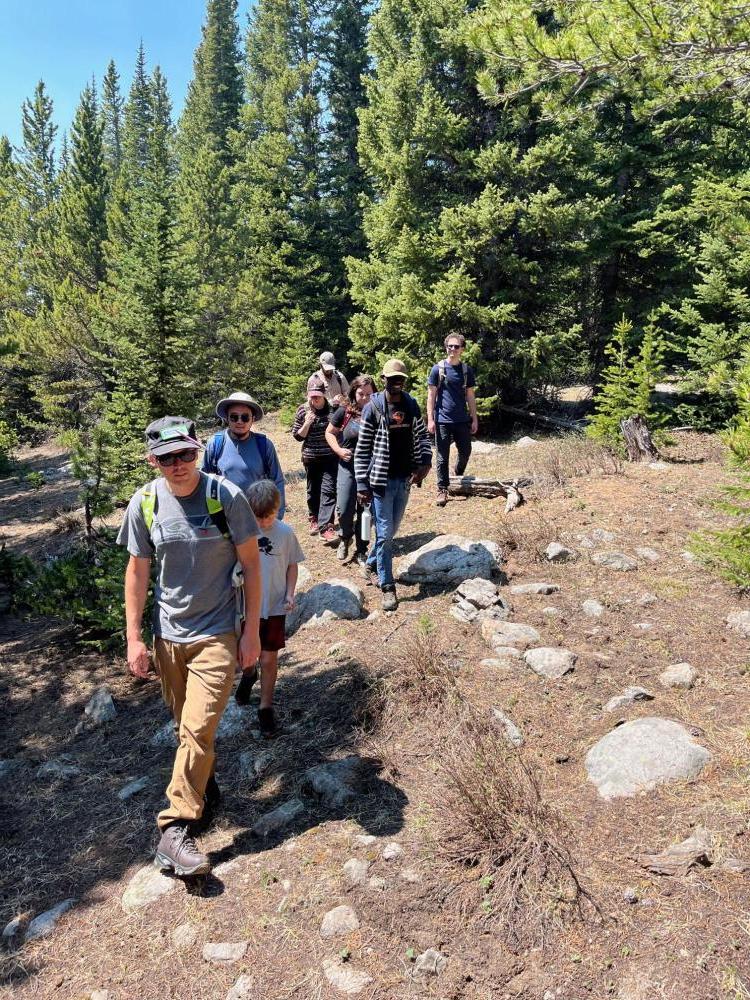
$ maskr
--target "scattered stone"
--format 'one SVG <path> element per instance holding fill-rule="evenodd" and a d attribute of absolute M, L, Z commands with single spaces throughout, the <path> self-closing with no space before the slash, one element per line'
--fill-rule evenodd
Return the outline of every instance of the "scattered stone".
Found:
<path fill-rule="evenodd" d="M 501 450 L 501 446 L 495 443 L 476 440 L 472 442 L 472 453 L 476 455 L 485 454 L 494 454 Z"/>
<path fill-rule="evenodd" d="M 588 599 L 582 603 L 581 607 L 585 615 L 592 617 L 601 617 L 605 611 L 605 606 L 598 601 L 593 599 Z"/>
<path fill-rule="evenodd" d="M 750 862 L 733 857 L 727 857 L 722 862 L 720 866 L 722 870 L 736 874 L 747 874 L 750 870 Z"/>
<path fill-rule="evenodd" d="M 636 888 L 629 887 L 624 890 L 622 898 L 627 903 L 633 905 L 638 903 L 640 898 Z"/>
<path fill-rule="evenodd" d="M 699 561 L 698 557 L 692 552 L 688 550 L 681 551 L 681 557 L 683 561 L 690 564 L 694 564 Z"/>
<path fill-rule="evenodd" d="M 96 990 L 91 992 L 90 996 L 90 1000 L 109 1000 L 110 996 L 110 991 L 106 990 Z"/>
<path fill-rule="evenodd" d="M 401 871 L 401 878 L 405 881 L 411 884 L 416 884 L 421 883 L 422 879 L 421 874 L 416 869 L 406 868 Z"/>
<path fill-rule="evenodd" d="M 355 836 L 355 840 L 359 845 L 364 846 L 370 846 L 374 845 L 377 841 L 377 837 L 373 835 L 365 834 L 359 834 Z"/>
<path fill-rule="evenodd" d="M 75 732 L 79 733 L 88 728 L 93 728 L 114 720 L 118 715 L 109 688 L 105 684 L 95 690 L 84 710 L 84 716 L 75 728 Z"/>
<path fill-rule="evenodd" d="M 530 583 L 511 586 L 510 593 L 514 595 L 524 595 L 528 594 L 535 595 L 549 595 L 557 592 L 561 589 L 558 585 L 544 582 L 538 583 Z"/>
<path fill-rule="evenodd" d="M 628 705 L 638 701 L 644 701 L 653 700 L 654 695 L 642 687 L 632 686 L 625 689 L 623 693 L 612 698 L 605 704 L 603 710 L 609 713 L 614 712 Z"/>
<path fill-rule="evenodd" d="M 547 617 L 552 618 L 559 617 L 562 613 L 560 609 L 556 607 L 552 606 L 548 606 L 542 609 L 542 613 Z"/>
<path fill-rule="evenodd" d="M 447 964 L 447 959 L 438 950 L 430 948 L 418 956 L 415 965 L 415 973 L 423 975 L 438 975 L 443 972 Z"/>
<path fill-rule="evenodd" d="M 666 470 L 670 468 L 668 463 L 660 460 L 648 463 L 648 467 L 653 470 L 660 471 Z"/>
<path fill-rule="evenodd" d="M 313 627 L 328 621 L 341 619 L 354 620 L 362 617 L 364 598 L 362 590 L 349 579 L 333 578 L 313 586 L 299 596 L 295 608 L 286 618 L 286 632 L 289 636 L 303 626 Z"/>
<path fill-rule="evenodd" d="M 512 646 L 524 649 L 530 645 L 541 641 L 541 634 L 531 626 L 517 623 L 492 621 L 484 620 L 481 626 L 482 637 L 494 647 Z"/>
<path fill-rule="evenodd" d="M 633 630 L 638 632 L 645 633 L 652 631 L 654 627 L 653 623 L 649 622 L 638 622 L 633 624 Z"/>
<path fill-rule="evenodd" d="M 347 861 L 343 866 L 343 871 L 347 881 L 353 885 L 359 885 L 366 881 L 370 866 L 368 861 L 353 858 Z"/>
<path fill-rule="evenodd" d="M 328 938 L 345 935 L 360 928 L 359 920 L 353 908 L 347 905 L 341 905 L 325 913 L 319 932 L 322 938 Z"/>
<path fill-rule="evenodd" d="M 251 976 L 247 974 L 241 974 L 238 978 L 226 996 L 226 1000 L 252 1000 L 254 993 L 254 982 Z"/>
<path fill-rule="evenodd" d="M 688 662 L 682 662 L 677 664 L 669 665 L 659 676 L 659 680 L 663 687 L 674 688 L 689 689 L 693 687 L 698 672 Z"/>
<path fill-rule="evenodd" d="M 23 915 L 17 915 L 6 924 L 2 933 L 2 941 L 9 941 L 18 935 L 24 923 L 25 919 Z"/>
<path fill-rule="evenodd" d="M 750 638 L 750 610 L 731 613 L 726 619 L 728 627 L 747 638 Z"/>
<path fill-rule="evenodd" d="M 369 879 L 368 883 L 368 887 L 374 891 L 384 891 L 386 887 L 386 881 L 383 877 L 374 876 Z"/>
<path fill-rule="evenodd" d="M 178 886 L 178 881 L 162 874 L 160 869 L 152 863 L 141 868 L 131 879 L 122 897 L 121 904 L 124 911 L 130 913 L 150 904 L 160 897 L 173 891 Z"/>
<path fill-rule="evenodd" d="M 652 593 L 646 592 L 640 596 L 637 602 L 638 606 L 650 606 L 658 601 L 658 597 Z"/>
<path fill-rule="evenodd" d="M 149 786 L 151 779 L 147 776 L 143 776 L 129 782 L 121 788 L 117 794 L 118 799 L 125 801 L 135 795 Z"/>
<path fill-rule="evenodd" d="M 615 541 L 616 537 L 615 533 L 602 528 L 596 528 L 591 531 L 589 536 L 594 543 L 599 544 L 609 544 Z"/>
<path fill-rule="evenodd" d="M 607 551 L 592 555 L 592 562 L 603 567 L 617 571 L 625 572 L 635 570 L 639 567 L 634 560 L 622 553 L 613 551 Z"/>
<path fill-rule="evenodd" d="M 646 717 L 622 724 L 600 739 L 588 752 L 585 763 L 588 777 L 596 786 L 601 797 L 607 800 L 622 796 L 631 796 L 640 791 L 646 791 L 670 780 L 695 778 L 711 759 L 709 751 L 694 742 L 689 732 L 682 726 L 674 721 L 657 717 Z"/>
<path fill-rule="evenodd" d="M 384 860 L 389 861 L 395 860 L 399 858 L 403 855 L 403 846 L 396 842 L 391 842 L 385 846 L 382 852 L 382 856 Z"/>
<path fill-rule="evenodd" d="M 487 608 L 495 604 L 499 596 L 497 586 L 486 578 L 479 577 L 461 581 L 454 595 L 479 609 Z"/>
<path fill-rule="evenodd" d="M 247 951 L 248 941 L 242 941 L 240 942 L 226 942 L 206 943 L 203 948 L 202 954 L 205 961 L 217 964 L 230 964 L 242 959 Z"/>
<path fill-rule="evenodd" d="M 222 878 L 241 867 L 241 860 L 238 856 L 227 860 L 219 864 L 212 869 L 212 873 L 214 876 Z"/>
<path fill-rule="evenodd" d="M 297 797 L 283 803 L 275 809 L 261 816 L 251 828 L 254 835 L 266 838 L 281 831 L 305 812 L 304 804 Z"/>
<path fill-rule="evenodd" d="M 650 562 L 657 562 L 661 560 L 661 555 L 655 549 L 648 547 L 639 547 L 635 549 L 636 555 Z"/>
<path fill-rule="evenodd" d="M 712 862 L 712 839 L 709 833 L 703 827 L 698 827 L 692 835 L 681 843 L 670 846 L 667 850 L 661 853 L 640 855 L 637 859 L 639 864 L 656 874 L 669 876 L 680 875 L 686 875 L 692 867 L 702 866 L 707 868 Z"/>
<path fill-rule="evenodd" d="M 538 441 L 529 436 L 524 436 L 520 438 L 515 442 L 515 448 L 527 448 L 536 445 Z"/>
<path fill-rule="evenodd" d="M 372 621 L 376 620 L 381 617 L 381 610 L 376 610 L 368 614 L 365 620 L 368 621 Z"/>
<path fill-rule="evenodd" d="M 297 594 L 308 586 L 312 582 L 313 576 L 309 569 L 305 565 L 303 562 L 298 565 L 298 574 L 296 590 Z"/>
<path fill-rule="evenodd" d="M 220 741 L 233 739 L 248 731 L 254 713 L 250 713 L 236 702 L 234 698 L 230 698 L 222 716 L 216 731 L 216 739 Z"/>
<path fill-rule="evenodd" d="M 340 809 L 355 798 L 357 793 L 357 782 L 361 759 L 356 756 L 350 756 L 343 759 L 318 765 L 308 769 L 305 773 L 304 784 L 322 798 L 326 806 L 332 809 Z"/>
<path fill-rule="evenodd" d="M 459 535 L 447 534 L 437 537 L 399 560 L 396 569 L 396 578 L 403 583 L 423 583 L 456 584 L 465 580 L 480 578 L 489 580 L 499 571 L 502 560 L 501 550 L 497 543 L 489 540 L 472 540 Z"/>
<path fill-rule="evenodd" d="M 151 747 L 176 747 L 178 743 L 177 736 L 175 730 L 174 722 L 170 720 L 162 725 L 154 734 L 151 738 L 150 743 Z"/>
<path fill-rule="evenodd" d="M 574 669 L 577 658 L 575 654 L 566 649 L 549 647 L 540 647 L 526 651 L 523 659 L 534 672 L 550 679 L 558 679 Z"/>
<path fill-rule="evenodd" d="M 78 765 L 71 763 L 69 758 L 65 756 L 45 762 L 36 770 L 36 777 L 41 778 L 56 778 L 64 781 L 80 775 L 82 770 Z"/>
<path fill-rule="evenodd" d="M 189 950 L 194 945 L 198 935 L 198 927 L 190 923 L 184 923 L 174 928 L 171 934 L 172 945 L 179 950 Z"/>
<path fill-rule="evenodd" d="M 356 995 L 372 982 L 372 977 L 363 971 L 355 969 L 349 965 L 330 959 L 324 959 L 322 965 L 324 974 L 329 983 L 338 991 L 348 995 Z"/>
<path fill-rule="evenodd" d="M 346 645 L 342 642 L 337 642 L 329 647 L 326 653 L 326 658 L 335 658 L 343 655 L 346 656 Z"/>
<path fill-rule="evenodd" d="M 496 722 L 502 727 L 506 739 L 514 747 L 519 748 L 523 743 L 523 736 L 520 730 L 507 715 L 497 708 L 492 708 L 492 715 Z"/>
<path fill-rule="evenodd" d="M 565 563 L 575 561 L 578 557 L 578 553 L 571 549 L 556 542 L 552 542 L 547 547 L 545 551 L 545 555 L 548 561 L 555 563 Z"/>
<path fill-rule="evenodd" d="M 50 935 L 53 931 L 60 917 L 73 907 L 77 901 L 75 898 L 69 898 L 39 915 L 32 920 L 27 928 L 24 940 L 28 943 L 33 940 Z"/>

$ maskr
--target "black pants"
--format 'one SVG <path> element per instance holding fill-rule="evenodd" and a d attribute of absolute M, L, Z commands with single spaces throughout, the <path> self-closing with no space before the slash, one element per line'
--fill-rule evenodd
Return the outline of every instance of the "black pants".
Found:
<path fill-rule="evenodd" d="M 338 463 L 336 456 L 332 454 L 328 456 L 303 458 L 303 464 L 306 470 L 307 500 L 308 510 L 311 516 L 317 517 L 319 528 L 323 529 L 332 522 L 336 503 L 336 486 Z"/>
<path fill-rule="evenodd" d="M 468 421 L 464 423 L 436 423 L 437 472 L 437 487 L 441 490 L 447 490 L 449 485 L 449 454 L 451 441 L 455 442 L 458 454 L 455 470 L 457 476 L 463 475 L 469 460 L 472 451 L 471 438 L 471 425 Z"/>

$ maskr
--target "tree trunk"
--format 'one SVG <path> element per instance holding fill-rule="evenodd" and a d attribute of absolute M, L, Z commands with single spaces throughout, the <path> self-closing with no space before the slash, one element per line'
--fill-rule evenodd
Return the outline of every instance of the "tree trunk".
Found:
<path fill-rule="evenodd" d="M 625 440 L 629 461 L 634 462 L 654 461 L 660 458 L 659 453 L 652 440 L 648 426 L 645 420 L 639 413 L 629 418 L 624 419 L 619 423 Z"/>

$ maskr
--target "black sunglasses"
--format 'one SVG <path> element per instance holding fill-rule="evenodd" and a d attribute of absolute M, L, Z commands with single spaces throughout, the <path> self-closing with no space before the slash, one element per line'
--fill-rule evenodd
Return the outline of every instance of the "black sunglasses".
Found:
<path fill-rule="evenodd" d="M 249 423 L 251 419 L 250 414 L 244 413 L 239 414 L 235 413 L 230 413 L 228 416 L 229 421 L 236 422 Z"/>
<path fill-rule="evenodd" d="M 193 448 L 175 452 L 160 456 L 156 456 L 156 460 L 161 467 L 169 467 L 173 465 L 178 461 L 187 464 L 196 460 L 197 456 L 197 451 Z"/>
<path fill-rule="evenodd" d="M 447 346 L 447 350 L 461 350 L 463 346 L 464 345 L 452 344 L 448 344 Z"/>

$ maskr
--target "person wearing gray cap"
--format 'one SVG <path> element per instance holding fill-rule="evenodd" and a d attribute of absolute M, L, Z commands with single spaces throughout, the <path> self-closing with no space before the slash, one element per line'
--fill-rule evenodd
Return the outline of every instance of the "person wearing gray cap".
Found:
<path fill-rule="evenodd" d="M 325 398 L 334 406 L 345 404 L 349 388 L 348 380 L 336 367 L 336 360 L 334 354 L 329 351 L 325 351 L 319 356 L 320 368 L 308 379 L 308 389 L 311 382 L 322 382 Z"/>
<path fill-rule="evenodd" d="M 278 518 L 283 519 L 285 508 L 285 480 L 274 445 L 267 436 L 253 430 L 254 424 L 262 419 L 264 414 L 261 406 L 252 396 L 243 392 L 236 392 L 220 400 L 216 407 L 216 414 L 228 427 L 212 436 L 206 447 L 201 468 L 203 472 L 223 475 L 242 489 L 246 496 L 252 483 L 268 478 L 275 483 L 281 496 Z"/>

